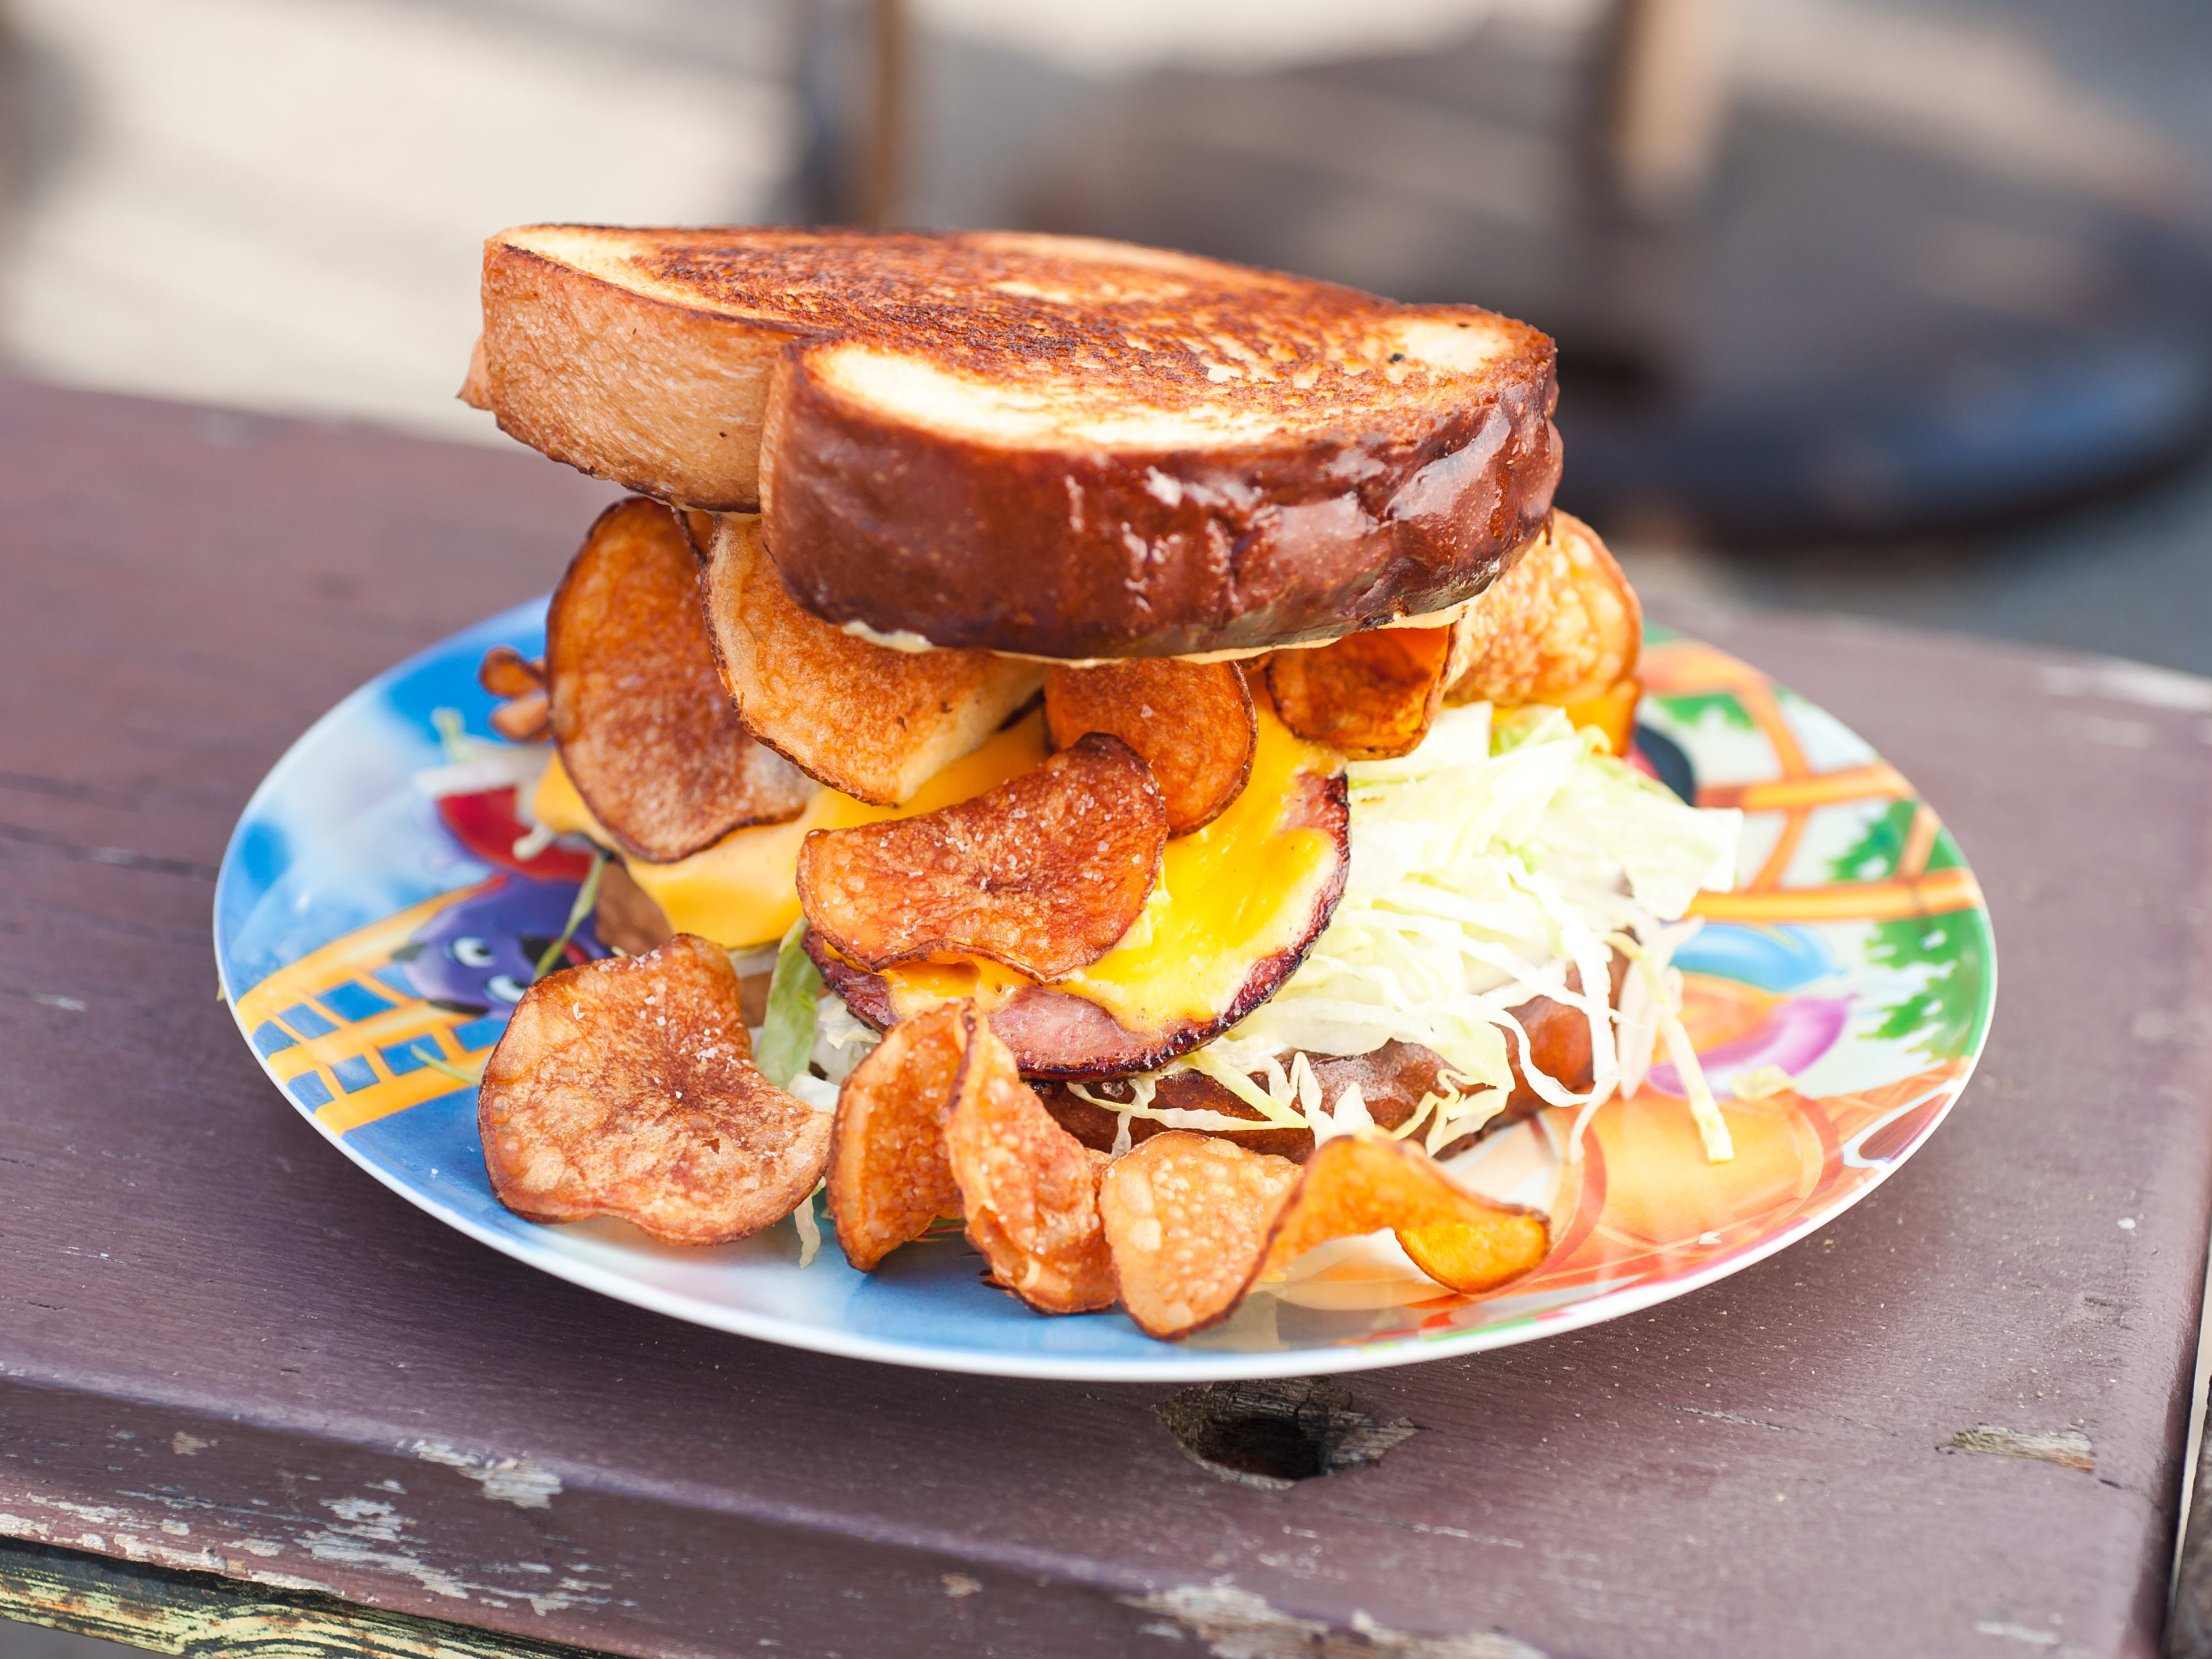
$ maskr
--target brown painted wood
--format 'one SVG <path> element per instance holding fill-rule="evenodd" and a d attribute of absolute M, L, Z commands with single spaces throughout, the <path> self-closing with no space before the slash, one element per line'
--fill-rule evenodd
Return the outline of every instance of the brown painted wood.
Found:
<path fill-rule="evenodd" d="M 1348 1378 L 1356 1407 L 1419 1430 L 1373 1462 L 1277 1491 L 1221 1481 L 1184 1456 L 1152 1412 L 1168 1389 L 1019 1382 L 881 1368 L 772 1348 L 638 1312 L 528 1271 L 429 1221 L 342 1161 L 264 1080 L 216 1000 L 207 930 L 213 868 L 239 806 L 286 743 L 347 689 L 447 630 L 550 584 L 605 491 L 536 459 L 18 386 L 0 392 L 0 1534 L 624 1654 L 1084 1654 L 1320 1651 L 1330 1631 L 1398 1655 L 2149 1654 L 2157 1645 L 2212 1187 L 2206 1007 L 2212 1006 L 2212 756 L 2197 714 L 2102 696 L 2047 655 L 1791 617 L 1674 617 L 1770 668 L 1856 726 L 1929 791 L 1978 867 L 1994 906 L 2004 987 L 1988 1060 L 1950 1122 L 1898 1177 L 1825 1232 L 1724 1284 L 1633 1319 L 1494 1354 Z M 1943 1448 L 1962 1444 L 2057 1448 L 2060 1460 Z"/>

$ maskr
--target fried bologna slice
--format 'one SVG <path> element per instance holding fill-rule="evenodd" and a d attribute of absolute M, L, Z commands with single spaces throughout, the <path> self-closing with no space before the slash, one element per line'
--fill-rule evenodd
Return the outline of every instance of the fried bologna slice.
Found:
<path fill-rule="evenodd" d="M 813 787 L 779 756 L 750 737 L 720 684 L 700 604 L 696 562 L 684 532 L 668 507 L 635 497 L 609 508 L 596 522 L 552 599 L 547 626 L 552 728 L 565 769 L 593 814 L 624 852 L 649 862 L 672 862 L 702 849 L 739 826 L 786 821 L 800 812 Z"/>
<path fill-rule="evenodd" d="M 1162 792 L 1170 835 L 1186 834 L 1212 821 L 1234 801 L 1249 778 L 1258 734 L 1255 710 L 1241 669 L 1232 662 L 1199 664 L 1164 659 L 1134 659 L 1079 668 L 1055 667 L 1044 684 L 1048 729 L 1055 749 L 1069 747 L 1088 732 L 1100 732 L 1121 738 L 1146 761 Z"/>
<path fill-rule="evenodd" d="M 708 612 L 722 678 L 750 731 L 810 775 L 849 796 L 879 805 L 897 805 L 911 798 L 944 765 L 978 747 L 1043 681 L 1042 666 L 977 651 L 899 651 L 854 637 L 808 614 L 792 599 L 761 541 L 757 517 L 723 515 L 705 581 Z"/>
<path fill-rule="evenodd" d="M 701 1246 L 742 1238 L 787 1216 L 817 1183 L 830 1149 L 830 1119 L 769 1084 L 751 1064 L 738 980 L 725 951 L 696 936 L 679 935 L 646 956 L 597 960 L 551 975 L 528 989 L 486 1066 L 477 1104 L 487 1171 L 502 1204 L 536 1222 L 616 1216 L 670 1243 Z"/>
<path fill-rule="evenodd" d="M 971 1022 L 969 1005 L 955 1001 L 923 1012 L 895 1026 L 847 1079 L 839 1093 L 827 1180 L 829 1203 L 841 1248 L 854 1268 L 870 1272 L 896 1247 L 920 1237 L 938 1217 L 960 1214 L 963 1199 L 945 1152 L 942 1121 L 951 1108 Z"/>
<path fill-rule="evenodd" d="M 800 852 L 796 884 L 811 932 L 848 960 L 869 969 L 930 955 L 958 954 L 988 957 L 1040 981 L 1066 975 L 1104 956 L 1138 920 L 1158 876 L 1167 826 L 1160 794 L 1142 760 L 1120 739 L 1093 732 L 1037 767 L 971 800 L 910 818 L 808 834 Z"/>
<path fill-rule="evenodd" d="M 1010 1052 L 983 1021 L 967 1015 L 969 1033 L 944 1134 L 945 1152 L 964 1206 L 967 1238 L 991 1266 L 994 1279 L 1041 1313 L 1073 1313 L 1108 1307 L 1115 1299 L 1115 1286 L 1098 1209 L 1098 1185 L 1108 1160 L 1085 1148 L 1057 1124 L 1020 1079 Z"/>
<path fill-rule="evenodd" d="M 482 347 L 463 394 L 522 441 L 595 475 L 692 507 L 765 513 L 767 541 L 799 603 L 829 622 L 917 633 L 933 642 L 1064 659 L 1161 655 L 1317 638 L 1465 599 L 1541 526 L 1559 470 L 1552 343 L 1531 328 L 1471 307 L 1397 305 L 1344 288 L 1127 244 L 1008 233 L 915 234 L 743 228 L 683 230 L 536 225 L 501 232 L 484 248 Z"/>
<path fill-rule="evenodd" d="M 1446 1093 L 1447 1061 L 1425 1046 L 1392 1040 L 1369 1054 L 1346 1056 L 1307 1053 L 1325 1102 L 1333 1104 L 1348 1087 L 1358 1085 L 1373 1123 L 1393 1130 L 1415 1115 L 1426 1096 Z M 1219 1082 L 1194 1070 L 1170 1073 L 1157 1080 L 1152 1103 L 1156 1107 L 1211 1111 L 1252 1121 L 1252 1131 L 1208 1130 L 1253 1152 L 1275 1153 L 1301 1163 L 1314 1148 L 1310 1130 L 1270 1126 Z M 1535 997 L 1510 1009 L 1522 1023 L 1534 1066 L 1571 1091 L 1585 1091 L 1591 1086 L 1593 1061 L 1589 1023 L 1582 1012 L 1547 997 Z M 1048 1111 L 1088 1146 L 1109 1150 L 1119 1136 L 1119 1115 L 1054 1084 L 1040 1091 Z M 1483 1127 L 1437 1150 L 1438 1158 L 1448 1158 L 1486 1134 L 1529 1117 L 1543 1107 L 1543 1099 L 1528 1084 L 1517 1043 L 1507 1050 L 1514 1082 L 1505 1104 Z M 1628 965 L 1625 956 L 1612 954 L 1610 1000 L 1617 1007 Z M 1132 1116 L 1128 1130 L 1136 1142 L 1165 1131 L 1157 1121 Z M 1109 1079 L 1094 1085 L 1089 1092 L 1107 1098 L 1127 1097 L 1123 1083 Z M 1568 969 L 1566 984 L 1570 991 L 1580 990 L 1579 970 Z M 1264 1089 L 1267 1079 L 1256 1073 L 1252 1080 Z"/>
<path fill-rule="evenodd" d="M 1153 1135 L 1109 1167 L 1100 1188 L 1099 1209 L 1120 1298 L 1131 1318 L 1147 1335 L 1170 1340 L 1206 1328 L 1225 1318 L 1246 1293 L 1279 1211 L 1299 1178 L 1299 1167 L 1286 1158 L 1253 1152 L 1224 1139 L 1169 1129 Z"/>
<path fill-rule="evenodd" d="M 1281 651 L 1269 657 L 1267 673 L 1274 705 L 1286 725 L 1303 737 L 1328 744 L 1358 759 L 1390 758 L 1409 753 L 1422 742 L 1442 706 L 1447 684 L 1455 672 L 1457 624 L 1438 628 L 1378 629 L 1352 635 L 1323 647 Z"/>
<path fill-rule="evenodd" d="M 1464 612 L 1458 624 L 1467 634 L 1467 660 L 1446 691 L 1454 703 L 1487 700 L 1503 705 L 1538 702 L 1569 707 L 1600 698 L 1633 672 L 1640 652 L 1642 622 L 1639 603 L 1623 573 L 1595 531 L 1567 514 L 1555 513 L 1545 533 Z"/>
<path fill-rule="evenodd" d="M 1423 1271 L 1451 1288 L 1473 1294 L 1494 1288 L 1538 1267 L 1549 1249 L 1548 1224 L 1533 1212 L 1477 1198 L 1459 1188 L 1420 1149 L 1370 1132 L 1329 1139 L 1298 1166 L 1214 1138 L 1172 1132 L 1154 1136 L 1112 1166 L 1101 1194 L 1100 1207 L 1121 1298 L 1133 1318 L 1152 1335 L 1170 1339 L 1190 1334 L 1226 1317 L 1260 1279 L 1281 1270 L 1321 1243 L 1391 1228 Z"/>

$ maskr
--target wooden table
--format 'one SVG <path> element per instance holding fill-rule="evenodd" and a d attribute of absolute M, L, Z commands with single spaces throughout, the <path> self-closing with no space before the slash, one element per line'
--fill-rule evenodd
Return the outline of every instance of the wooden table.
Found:
<path fill-rule="evenodd" d="M 246 793 L 299 730 L 360 680 L 455 626 L 550 584 L 605 490 L 536 458 L 20 386 L 0 387 L 0 1611 L 188 1651 L 289 1632 L 305 1651 L 492 1652 L 553 1642 L 629 1654 L 1553 1656 L 2151 1654 L 2158 1644 L 2173 1542 L 2212 1188 L 2212 755 L 2199 681 L 2138 681 L 2057 656 L 1785 617 L 1679 617 L 1833 708 L 1924 787 L 1974 860 L 1994 908 L 2004 984 L 1989 1056 L 1954 1118 L 1900 1175 L 1825 1232 L 1722 1285 L 1634 1318 L 1495 1353 L 1349 1377 L 1352 1407 L 1419 1430 L 1376 1463 L 1271 1491 L 1227 1482 L 1187 1458 L 1155 1412 L 1168 1389 L 1013 1382 L 884 1368 L 777 1349 L 663 1320 L 532 1273 L 438 1225 L 348 1166 L 264 1079 L 217 1000 L 207 930 L 215 864 Z"/>

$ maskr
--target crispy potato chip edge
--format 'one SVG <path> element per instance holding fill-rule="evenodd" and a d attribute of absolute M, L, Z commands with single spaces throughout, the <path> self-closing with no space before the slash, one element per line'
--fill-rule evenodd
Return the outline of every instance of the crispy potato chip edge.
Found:
<path fill-rule="evenodd" d="M 604 958 L 555 974 L 529 988 L 487 1064 L 478 1097 L 478 1118 L 488 1175 L 502 1205 L 535 1222 L 616 1217 L 670 1244 L 704 1245 L 739 1240 L 788 1216 L 816 1186 L 830 1152 L 831 1119 L 769 1084 L 751 1064 L 738 979 L 719 945 L 682 933 L 643 957 Z"/>

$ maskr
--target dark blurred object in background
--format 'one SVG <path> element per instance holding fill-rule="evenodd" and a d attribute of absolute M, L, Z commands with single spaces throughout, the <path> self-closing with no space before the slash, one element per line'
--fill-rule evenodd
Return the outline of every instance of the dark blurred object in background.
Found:
<path fill-rule="evenodd" d="M 1538 321 L 1561 343 L 1562 424 L 1572 456 L 1561 501 L 1614 526 L 1739 543 L 1913 534 L 2008 520 L 2128 483 L 2188 453 L 2212 423 L 2212 259 L 2193 216 L 2203 204 L 2184 153 L 2091 96 L 2001 20 L 1815 0 L 1621 0 L 1598 9 L 1504 3 L 1448 41 L 1260 71 L 1158 70 L 1115 88 L 1037 160 L 1019 206 L 1025 223 L 1158 242 L 1333 277 L 1412 301 L 1473 301 Z"/>
<path fill-rule="evenodd" d="M 475 329 L 477 247 L 488 230 L 536 218 L 675 222 L 822 217 L 951 226 L 1018 223 L 1135 236 L 1321 273 L 1410 299 L 1469 299 L 1526 317 L 1560 338 L 1569 461 L 1563 496 L 1607 531 L 1661 612 L 1709 598 L 1812 605 L 2122 652 L 2212 673 L 2212 461 L 2142 480 L 2203 439 L 2207 396 L 2212 21 L 2197 0 L 0 0 L 0 345 L 18 371 L 69 383 L 259 409 L 367 417 L 480 442 L 507 441 L 453 397 Z"/>

